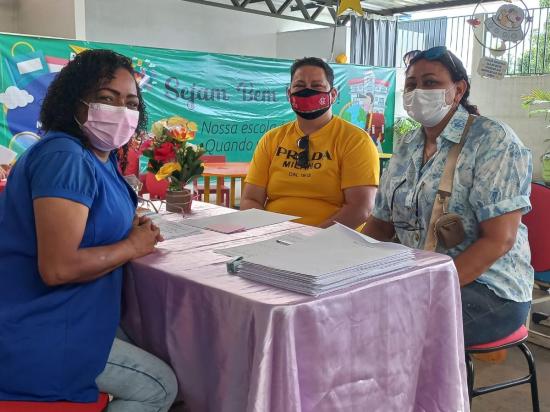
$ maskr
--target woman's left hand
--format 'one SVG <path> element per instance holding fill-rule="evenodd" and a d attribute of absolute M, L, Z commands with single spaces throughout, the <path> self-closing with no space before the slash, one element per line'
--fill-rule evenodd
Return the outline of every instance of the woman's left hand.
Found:
<path fill-rule="evenodd" d="M 133 223 L 134 226 L 140 226 L 144 224 L 145 224 L 151 220 L 148 216 L 141 216 L 135 215 Z M 159 229 L 159 233 L 156 238 L 156 242 L 160 242 L 164 241 L 164 239 Z M 155 231 L 160 228 L 159 227 L 153 223 L 151 223 L 151 229 Z"/>

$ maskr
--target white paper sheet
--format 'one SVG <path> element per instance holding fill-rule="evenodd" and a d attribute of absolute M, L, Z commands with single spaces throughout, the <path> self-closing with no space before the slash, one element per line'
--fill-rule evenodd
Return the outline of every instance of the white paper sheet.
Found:
<path fill-rule="evenodd" d="M 219 215 L 195 219 L 186 219 L 184 224 L 191 226 L 206 229 L 211 225 L 229 225 L 237 227 L 238 226 L 246 230 L 262 227 L 296 219 L 299 217 L 276 213 L 255 209 L 248 209 L 250 210 L 241 211 Z"/>
<path fill-rule="evenodd" d="M 182 237 L 190 236 L 203 233 L 200 229 L 190 226 L 184 224 L 180 214 L 166 214 L 146 213 L 146 214 L 160 230 L 161 234 L 165 240 L 169 240 Z"/>
<path fill-rule="evenodd" d="M 231 257 L 241 256 L 245 258 L 249 258 L 264 253 L 266 253 L 275 248 L 283 249 L 297 242 L 309 237 L 299 233 L 292 233 L 263 241 L 217 250 L 214 250 L 216 253 Z"/>

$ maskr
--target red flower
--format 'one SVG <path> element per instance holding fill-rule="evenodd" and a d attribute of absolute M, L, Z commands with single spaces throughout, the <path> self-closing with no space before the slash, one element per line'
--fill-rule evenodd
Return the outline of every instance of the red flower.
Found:
<path fill-rule="evenodd" d="M 159 147 L 154 150 L 154 159 L 161 162 L 167 162 L 172 160 L 175 159 L 175 152 L 173 144 L 167 142 L 165 143 L 164 143 Z"/>
<path fill-rule="evenodd" d="M 151 145 L 152 145 L 153 141 L 152 139 L 147 139 L 149 140 L 146 140 L 142 143 L 140 148 L 141 150 L 142 151 L 150 149 Z"/>

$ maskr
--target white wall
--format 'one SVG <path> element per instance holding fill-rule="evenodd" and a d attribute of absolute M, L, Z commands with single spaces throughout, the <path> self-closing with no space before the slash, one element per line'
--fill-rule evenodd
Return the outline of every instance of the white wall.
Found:
<path fill-rule="evenodd" d="M 86 38 L 90 41 L 108 42 L 178 49 L 268 57 L 277 57 L 277 33 L 286 30 L 296 30 L 319 26 L 208 6 L 177 0 L 86 0 Z"/>
<path fill-rule="evenodd" d="M 12 32 L 16 31 L 16 7 L 15 0 L 0 0 L 0 32 Z"/>
<path fill-rule="evenodd" d="M 281 58 L 294 59 L 311 56 L 330 59 L 332 40 L 334 32 L 334 28 L 321 28 L 319 29 L 281 32 L 277 34 L 276 57 Z M 349 43 L 347 40 L 349 36 L 349 28 L 345 27 L 338 27 L 336 32 L 334 52 L 334 57 L 342 53 L 346 54 L 349 58 Z"/>
<path fill-rule="evenodd" d="M 74 0 L 17 0 L 17 25 L 13 30 L 19 33 L 47 36 L 69 38 L 75 38 L 75 13 Z"/>
<path fill-rule="evenodd" d="M 0 31 L 36 35 L 80 39 L 93 41 L 222 53 L 239 54 L 253 56 L 287 58 L 292 59 L 305 56 L 329 57 L 333 30 L 316 25 L 197 4 L 178 0 L 0 0 Z M 346 28 L 338 28 L 334 54 L 344 53 L 348 55 L 346 33 Z"/>
<path fill-rule="evenodd" d="M 528 117 L 527 111 L 521 107 L 521 96 L 527 94 L 535 88 L 550 89 L 550 76 L 522 76 L 506 77 L 501 81 L 482 78 L 474 73 L 472 80 L 472 102 L 477 105 L 483 115 L 503 121 L 512 127 L 526 146 L 531 149 L 533 157 L 534 175 L 537 179 L 541 177 L 541 168 L 540 157 L 550 142 L 544 142 L 544 138 L 550 138 L 550 129 L 547 129 L 544 117 Z"/>
<path fill-rule="evenodd" d="M 481 114 L 504 122 L 511 126 L 525 145 L 531 150 L 533 161 L 533 179 L 541 179 L 541 165 L 540 158 L 549 144 L 544 142 L 544 138 L 550 138 L 550 129 L 547 129 L 544 117 L 529 117 L 527 111 L 521 106 L 521 97 L 529 93 L 534 89 L 541 88 L 550 91 L 550 76 L 507 76 L 500 80 L 495 80 L 481 77 L 477 73 L 478 62 L 482 55 L 482 48 L 477 42 L 473 42 L 472 59 L 473 65 L 471 83 L 471 102 L 479 107 Z"/>

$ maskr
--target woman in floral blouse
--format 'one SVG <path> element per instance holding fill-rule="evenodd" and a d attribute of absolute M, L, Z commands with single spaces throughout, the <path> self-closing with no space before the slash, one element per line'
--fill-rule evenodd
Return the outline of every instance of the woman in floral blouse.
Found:
<path fill-rule="evenodd" d="M 510 127 L 505 124 L 478 115 L 477 108 L 468 103 L 470 87 L 466 71 L 460 60 L 444 47 L 437 47 L 424 51 L 409 52 L 404 58 L 407 63 L 404 106 L 411 117 L 423 126 L 406 136 L 399 142 L 388 168 L 384 173 L 373 212 L 363 232 L 379 240 L 389 240 L 396 236 L 402 244 L 415 248 L 424 248 L 435 198 L 450 149 L 460 141 L 470 114 L 475 116 L 465 136 L 465 142 L 457 161 L 448 211 L 460 215 L 465 231 L 464 241 L 447 250 L 439 243 L 437 251 L 453 257 L 461 285 L 465 342 L 467 346 L 496 340 L 511 334 L 525 322 L 530 306 L 533 278 L 526 227 L 521 223 L 521 216 L 530 210 L 530 185 L 532 170 L 531 154 Z"/>

